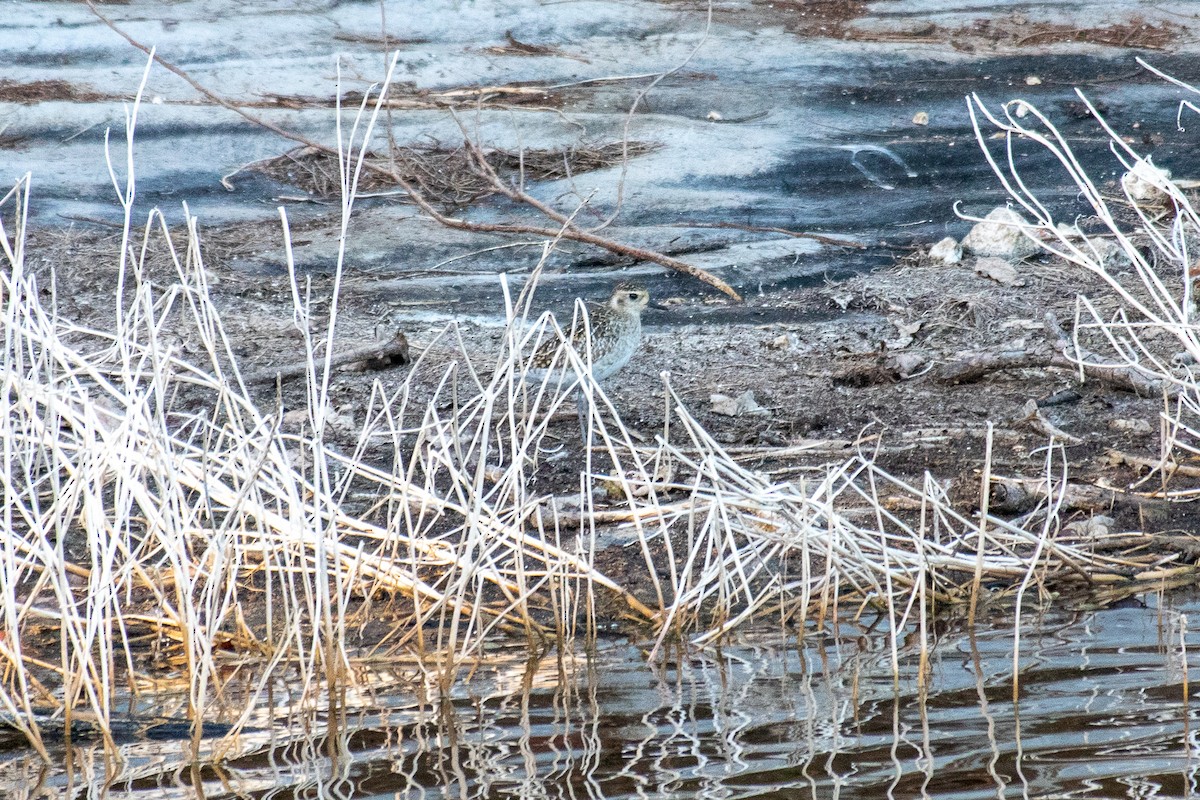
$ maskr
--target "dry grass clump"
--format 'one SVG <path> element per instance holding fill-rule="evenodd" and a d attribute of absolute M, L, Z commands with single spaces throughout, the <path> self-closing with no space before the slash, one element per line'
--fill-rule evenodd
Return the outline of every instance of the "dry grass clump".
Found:
<path fill-rule="evenodd" d="M 985 20 L 971 26 L 971 30 L 978 35 L 1018 46 L 1041 46 L 1058 43 L 1083 42 L 1121 48 L 1163 49 L 1175 43 L 1185 31 L 1184 27 L 1167 22 L 1153 23 L 1136 16 L 1126 22 L 1116 23 L 1101 27 L 1082 27 L 1070 24 L 1030 23 L 1015 23 L 1011 20 L 1000 20 L 995 23 Z"/>
<path fill-rule="evenodd" d="M 111 96 L 99 93 L 85 86 L 78 86 L 62 80 L 53 79 L 24 82 L 7 80 L 0 80 L 0 101 L 25 104 L 32 104 L 50 101 L 92 102 L 113 99 Z"/>
<path fill-rule="evenodd" d="M 1087 105 L 1110 137 L 1112 154 L 1124 173 L 1118 199 L 1104 194 L 1081 167 L 1066 140 L 1048 117 L 1021 99 L 1006 103 L 997 114 L 989 111 L 978 97 L 972 97 L 970 108 L 980 144 L 993 168 L 1030 223 L 1021 227 L 1049 252 L 1092 276 L 1096 287 L 1077 298 L 1071 346 L 1064 354 L 1079 366 L 1080 372 L 1103 370 L 1121 373 L 1135 383 L 1152 388 L 1163 397 L 1159 462 L 1151 474 L 1162 478 L 1162 495 L 1179 499 L 1200 493 L 1198 489 L 1167 490 L 1167 483 L 1178 471 L 1179 462 L 1200 457 L 1200 385 L 1197 381 L 1200 358 L 1200 321 L 1197 303 L 1197 261 L 1200 256 L 1200 220 L 1191 198 L 1164 171 L 1136 152 L 1106 122 L 1080 91 L 1080 101 Z M 1032 178 L 1023 174 L 1013 153 L 1016 141 L 1031 141 L 1052 152 L 1089 207 L 1105 236 L 1081 228 L 1077 217 L 1063 222 L 1038 199 Z M 1000 140 L 989 139 L 980 126 L 986 122 L 1001 133 Z M 1185 84 L 1178 84 L 1196 94 L 1200 92 Z"/>
<path fill-rule="evenodd" d="M 186 717 L 195 723 L 222 712 L 236 735 L 282 665 L 294 671 L 310 706 L 354 681 L 356 662 L 390 653 L 417 653 L 445 690 L 488 641 L 513 634 L 566 647 L 616 616 L 639 621 L 663 639 L 684 636 L 701 645 L 763 615 L 819 622 L 849 601 L 921 616 L 935 598 L 960 599 L 976 573 L 1007 580 L 1112 566 L 1081 548 L 1053 542 L 1053 527 L 1028 529 L 994 520 L 985 529 L 947 504 L 936 486 L 898 487 L 864 453 L 809 484 L 777 483 L 743 468 L 704 431 L 666 384 L 672 413 L 654 448 L 638 447 L 574 350 L 562 348 L 563 373 L 530 380 L 529 356 L 545 338 L 565 339 L 550 317 L 526 323 L 534 282 L 508 303 L 509 333 L 496 362 L 483 367 L 464 356 L 436 369 L 420 360 L 398 392 L 371 394 L 355 451 L 337 451 L 326 443 L 328 367 L 309 336 L 309 433 L 285 436 L 274 412 L 253 403 L 208 289 L 193 219 L 188 242 L 175 246 L 175 283 L 142 280 L 145 265 L 133 256 L 119 261 L 111 331 L 88 330 L 55 312 L 54 288 L 26 270 L 21 227 L 28 186 L 22 183 L 5 201 L 16 213 L 16 235 L 3 238 L 10 269 L 0 279 L 7 334 L 1 436 L 7 536 L 0 541 L 0 656 L 7 664 L 0 690 L 2 718 L 40 744 L 42 725 L 68 726 L 80 714 L 107 732 L 128 685 L 150 685 L 170 675 L 187 687 Z M 533 491 L 554 414 L 571 406 L 574 387 L 586 393 L 589 421 L 578 495 L 569 505 Z M 598 532 L 621 519 L 634 528 L 626 583 L 596 569 Z M 229 666 L 249 660 L 263 665 L 257 689 L 241 689 L 230 719 Z M 347 635 L 382 602 L 388 620 L 365 650 Z M 884 484 L 908 495 L 922 513 L 907 517 L 889 511 Z M 624 501 L 601 509 L 592 488 L 599 479 L 616 486 Z M 296 312 L 306 333 L 311 313 L 296 285 Z M 157 213 L 141 238 L 170 237 Z M 390 471 L 375 467 L 380 446 L 395 454 Z M 184 359 L 178 347 L 184 340 L 203 355 Z M 144 245 L 120 249 L 134 255 L 152 250 Z"/>
<path fill-rule="evenodd" d="M 398 146 L 387 153 L 369 152 L 362 159 L 370 167 L 358 185 L 361 191 L 374 192 L 395 189 L 399 184 L 388 177 L 388 173 L 396 172 L 432 201 L 445 206 L 463 206 L 497 193 L 495 178 L 476 164 L 477 151 L 466 146 L 450 147 L 435 144 Z M 522 182 L 566 179 L 578 174 L 619 165 L 626 159 L 652 152 L 657 146 L 648 142 L 631 141 L 577 146 L 559 149 L 510 151 L 498 148 L 480 152 L 493 172 L 505 181 Z M 275 158 L 255 164 L 253 169 L 274 179 L 294 185 L 318 197 L 335 198 L 340 196 L 341 184 L 337 157 L 327 152 L 308 147 L 301 147 Z"/>

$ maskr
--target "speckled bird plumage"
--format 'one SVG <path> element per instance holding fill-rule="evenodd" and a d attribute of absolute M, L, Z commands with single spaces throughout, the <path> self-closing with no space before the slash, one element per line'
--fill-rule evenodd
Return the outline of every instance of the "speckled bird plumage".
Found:
<path fill-rule="evenodd" d="M 615 287 L 607 303 L 603 305 L 588 303 L 588 314 L 591 336 L 592 377 L 600 382 L 616 373 L 626 365 L 639 347 L 641 340 L 641 313 L 649 303 L 649 295 L 645 287 L 630 283 L 621 283 Z M 552 365 L 559 346 L 558 342 L 544 342 L 536 352 L 531 363 L 533 373 L 543 371 Z M 573 330 L 572 343 L 583 357 L 586 336 L 584 326 L 580 324 Z"/>

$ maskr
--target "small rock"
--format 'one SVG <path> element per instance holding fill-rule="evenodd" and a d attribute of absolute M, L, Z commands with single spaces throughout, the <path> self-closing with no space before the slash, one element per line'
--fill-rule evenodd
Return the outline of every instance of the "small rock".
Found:
<path fill-rule="evenodd" d="M 1038 252 L 1040 248 L 1037 242 L 1025 234 L 1022 226 L 1028 226 L 1026 220 L 1018 213 L 1008 207 L 999 207 L 992 210 L 982 221 L 975 225 L 963 240 L 962 248 L 978 256 L 990 256 L 1010 260 L 1018 260 Z"/>
<path fill-rule="evenodd" d="M 1130 263 L 1128 255 L 1123 248 L 1111 239 L 1093 237 L 1087 239 L 1087 243 L 1092 249 L 1102 265 L 1126 265 Z"/>
<path fill-rule="evenodd" d="M 710 396 L 711 409 L 714 413 L 726 416 L 756 415 L 760 414 L 765 415 L 770 414 L 769 410 L 759 405 L 755 398 L 753 391 L 748 390 L 735 398 L 723 394 L 715 393 Z"/>
<path fill-rule="evenodd" d="M 884 341 L 885 346 L 890 350 L 897 350 L 905 348 L 914 341 L 914 334 L 918 332 L 923 325 L 920 321 L 908 323 L 898 320 L 892 319 L 892 323 L 896 328 L 899 335 L 896 339 Z"/>
<path fill-rule="evenodd" d="M 1077 536 L 1091 538 L 1108 535 L 1115 524 L 1114 518 L 1103 515 L 1096 515 L 1088 519 L 1077 520 L 1064 525 L 1064 531 Z"/>
<path fill-rule="evenodd" d="M 931 262 L 949 265 L 959 263 L 962 258 L 962 245 L 952 237 L 946 237 L 930 247 L 927 256 Z"/>
<path fill-rule="evenodd" d="M 1077 227 L 1060 222 L 1056 227 L 1056 231 L 1061 238 L 1068 241 L 1077 241 L 1085 237 Z"/>
<path fill-rule="evenodd" d="M 924 368 L 929 362 L 929 358 L 923 354 L 912 352 L 904 352 L 896 355 L 890 359 L 889 365 L 901 378 L 908 378 Z"/>
<path fill-rule="evenodd" d="M 787 351 L 792 349 L 792 334 L 788 333 L 784 333 L 776 337 L 769 342 L 768 343 L 768 348 Z"/>
<path fill-rule="evenodd" d="M 923 111 L 919 111 L 912 117 L 912 122 L 917 125 L 925 126 L 929 124 L 929 116 L 927 112 Z"/>
<path fill-rule="evenodd" d="M 1131 200 L 1137 203 L 1145 203 L 1152 204 L 1164 202 L 1169 196 L 1168 192 L 1165 187 L 1170 183 L 1171 174 L 1169 170 L 1157 167 L 1148 155 L 1145 159 L 1139 159 L 1131 170 L 1123 175 L 1121 179 L 1121 185 Z"/>
<path fill-rule="evenodd" d="M 1030 75 L 1025 78 L 1025 84 L 1029 86 L 1036 86 L 1042 84 L 1042 79 L 1038 76 L 1034 75 Z"/>
<path fill-rule="evenodd" d="M 975 272 L 981 276 L 995 281 L 1005 286 L 1024 286 L 1026 283 L 1025 279 L 1020 277 L 1014 266 L 1003 258 L 990 257 L 978 259 L 974 266 Z"/>
<path fill-rule="evenodd" d="M 1136 434 L 1150 434 L 1152 431 L 1151 423 L 1145 419 L 1124 419 L 1118 418 L 1110 421 L 1108 427 L 1115 431 L 1121 431 Z"/>

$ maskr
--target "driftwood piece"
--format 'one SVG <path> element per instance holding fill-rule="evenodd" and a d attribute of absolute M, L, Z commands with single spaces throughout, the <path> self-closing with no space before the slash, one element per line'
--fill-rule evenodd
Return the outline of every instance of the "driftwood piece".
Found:
<path fill-rule="evenodd" d="M 1106 363 L 1104 359 L 1080 346 L 1073 355 L 1068 355 L 1068 351 L 1073 348 L 1073 343 L 1061 326 L 1053 312 L 1046 312 L 1044 323 L 1047 329 L 1055 338 L 1054 347 L 1060 354 L 1054 358 L 1054 366 L 1060 366 L 1063 361 L 1069 368 L 1082 370 L 1085 375 L 1101 381 L 1133 392 L 1143 397 L 1151 397 L 1161 395 L 1164 390 L 1164 383 L 1151 372 L 1132 365 L 1113 365 Z M 1174 393 L 1167 387 L 1168 394 Z"/>
<path fill-rule="evenodd" d="M 1114 449 L 1110 449 L 1105 452 L 1112 465 L 1124 465 L 1147 470 L 1151 472 L 1160 472 L 1168 479 L 1175 475 L 1179 475 L 1191 477 L 1200 477 L 1200 466 L 1180 464 L 1170 459 L 1162 458 L 1152 458 L 1133 455 Z"/>
<path fill-rule="evenodd" d="M 993 372 L 1011 369 L 1034 368 L 1045 368 L 1053 365 L 1053 357 L 1047 353 L 1038 353 L 1025 350 L 1010 350 L 1006 351 L 988 351 L 972 353 L 959 360 L 944 365 L 939 372 L 939 377 L 942 382 L 953 384 L 963 384 L 975 382 Z"/>
<path fill-rule="evenodd" d="M 1166 384 L 1151 372 L 1133 365 L 1111 364 L 1083 347 L 1071 354 L 1067 353 L 1075 349 L 1071 340 L 1052 313 L 1046 313 L 1045 326 L 1054 338 L 1053 346 L 1057 353 L 1033 350 L 985 351 L 969 354 L 958 360 L 947 363 L 939 370 L 939 379 L 944 383 L 961 384 L 975 382 L 995 371 L 1026 368 L 1055 368 L 1082 372 L 1085 376 L 1144 397 L 1159 396 L 1165 391 L 1169 397 L 1177 391 Z"/>
<path fill-rule="evenodd" d="M 1062 508 L 1091 512 L 1103 511 L 1114 508 L 1119 504 L 1130 505 L 1139 505 L 1142 498 L 1126 496 L 1122 493 L 1090 484 L 1075 482 L 1048 484 L 1044 478 L 1029 478 L 993 476 L 989 489 L 989 508 L 992 512 L 1010 514 L 1027 512 L 1049 499 L 1052 494 L 1055 499 L 1062 494 Z"/>
<path fill-rule="evenodd" d="M 330 366 L 334 367 L 357 362 L 366 362 L 372 368 L 381 368 L 398 364 L 407 364 L 411 362 L 406 335 L 398 330 L 391 340 L 372 343 L 335 354 L 330 358 Z M 247 385 L 289 380 L 306 374 L 312 366 L 308 360 L 302 360 L 274 367 L 262 369 L 243 375 L 243 382 Z"/>
<path fill-rule="evenodd" d="M 1139 509 L 1164 506 L 1167 502 L 1137 493 L 1081 481 L 1055 482 L 1048 484 L 1044 477 L 1004 476 L 992 475 L 989 484 L 988 513 L 1011 515 L 1027 513 L 1050 500 L 1057 501 L 1061 495 L 1061 509 L 1095 514 L 1123 508 Z M 967 507 L 980 506 L 980 484 L 975 478 L 961 478 L 954 482 L 953 496 L 955 503 Z"/>

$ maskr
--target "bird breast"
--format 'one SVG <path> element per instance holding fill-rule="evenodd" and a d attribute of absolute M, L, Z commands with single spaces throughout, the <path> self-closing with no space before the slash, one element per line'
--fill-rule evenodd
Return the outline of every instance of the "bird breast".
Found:
<path fill-rule="evenodd" d="M 639 346 L 641 337 L 641 321 L 635 316 L 622 316 L 609 317 L 606 321 L 608 326 L 596 336 L 597 331 L 593 330 L 592 353 L 592 375 L 598 382 L 617 372 L 629 362 Z"/>

